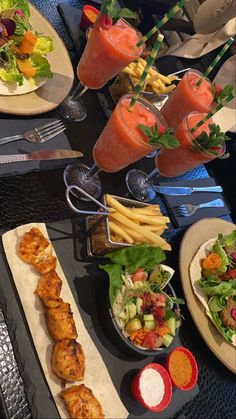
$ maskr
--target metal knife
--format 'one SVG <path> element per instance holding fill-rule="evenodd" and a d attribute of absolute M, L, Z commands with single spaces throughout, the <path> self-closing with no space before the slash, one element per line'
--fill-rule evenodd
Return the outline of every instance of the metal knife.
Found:
<path fill-rule="evenodd" d="M 59 159 L 57 160 L 63 159 L 76 158 L 84 156 L 81 152 L 72 150 L 56 149 L 58 150 L 43 150 L 31 153 L 25 154 L 0 155 L 0 164 L 4 164 L 9 163 L 26 161 L 41 160 L 50 160 Z"/>
<path fill-rule="evenodd" d="M 190 195 L 194 192 L 221 192 L 223 191 L 221 187 L 222 186 L 216 186 L 196 187 L 181 187 L 161 186 L 153 186 L 153 187 L 157 193 L 168 195 Z"/>

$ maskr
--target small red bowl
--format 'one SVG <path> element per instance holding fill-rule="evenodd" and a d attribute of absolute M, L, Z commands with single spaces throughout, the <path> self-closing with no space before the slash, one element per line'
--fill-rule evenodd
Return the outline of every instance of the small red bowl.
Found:
<path fill-rule="evenodd" d="M 196 385 L 198 377 L 198 368 L 197 363 L 194 356 L 193 355 L 187 348 L 183 347 L 177 347 L 169 354 L 166 363 L 166 367 L 168 372 L 175 387 L 185 391 L 189 391 L 190 390 Z M 192 370 L 192 375 L 190 381 L 185 386 L 181 386 L 177 384 L 172 376 L 170 368 L 170 364 L 171 358 L 176 351 L 179 351 L 185 354 L 188 358 L 190 362 Z"/>
<path fill-rule="evenodd" d="M 99 13 L 99 10 L 92 6 L 88 5 L 84 5 L 83 9 L 82 10 L 82 14 L 80 24 L 80 28 L 85 31 L 86 31 L 87 28 L 95 23 L 97 17 Z M 95 20 L 89 17 L 89 13 L 92 13 L 94 17 L 95 14 L 96 16 Z"/>
<path fill-rule="evenodd" d="M 156 363 L 151 363 L 142 368 L 136 376 L 131 382 L 130 387 L 131 393 L 135 400 L 144 406 L 149 410 L 156 412 L 160 412 L 167 408 L 171 400 L 172 396 L 172 385 L 170 377 L 168 373 L 165 368 L 161 365 Z M 140 386 L 140 382 L 143 372 L 148 369 L 153 369 L 157 371 L 161 376 L 163 380 L 164 384 L 164 394 L 162 399 L 157 406 L 149 406 L 144 400 L 141 391 Z"/>

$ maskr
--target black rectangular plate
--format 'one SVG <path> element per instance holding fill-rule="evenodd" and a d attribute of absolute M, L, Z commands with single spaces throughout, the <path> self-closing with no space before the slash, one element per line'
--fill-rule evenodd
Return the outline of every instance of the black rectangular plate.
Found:
<path fill-rule="evenodd" d="M 113 345 L 105 334 L 99 317 L 101 296 L 107 289 L 107 279 L 104 272 L 98 269 L 99 259 L 95 261 L 87 256 L 86 249 L 86 241 L 83 221 L 74 218 L 73 222 L 69 220 L 47 224 L 48 232 L 77 304 L 78 304 L 83 321 L 103 359 L 111 376 L 113 382 L 122 401 L 130 413 L 129 418 L 169 418 L 178 412 L 183 406 L 197 395 L 199 391 L 198 386 L 188 392 L 174 390 L 172 401 L 168 408 L 163 412 L 156 414 L 146 410 L 132 399 L 129 392 L 129 386 L 130 378 L 141 368 L 150 362 L 164 362 L 165 358 L 160 359 L 151 357 L 139 358 L 122 353 Z M 37 354 L 30 334 L 25 316 L 1 245 L 0 266 L 0 305 L 3 310 L 20 372 L 24 382 L 25 390 L 32 413 L 32 417 L 36 419 L 57 419 L 59 416 L 39 362 Z M 176 346 L 182 344 L 177 338 Z"/>

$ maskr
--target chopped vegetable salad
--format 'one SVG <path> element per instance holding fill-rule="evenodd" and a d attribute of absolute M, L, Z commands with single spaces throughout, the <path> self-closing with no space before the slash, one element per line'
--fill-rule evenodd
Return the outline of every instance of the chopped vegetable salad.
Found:
<path fill-rule="evenodd" d="M 49 63 L 45 55 L 53 50 L 53 43 L 51 38 L 34 31 L 30 23 L 30 14 L 29 5 L 27 0 L 0 0 L 0 80 L 9 83 L 17 83 L 20 87 L 24 82 L 24 78 L 32 80 L 32 84 L 37 77 L 47 78 L 51 78 L 52 74 Z"/>

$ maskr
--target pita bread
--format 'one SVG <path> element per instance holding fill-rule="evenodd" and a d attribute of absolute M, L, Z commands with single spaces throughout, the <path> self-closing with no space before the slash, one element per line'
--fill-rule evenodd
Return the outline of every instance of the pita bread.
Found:
<path fill-rule="evenodd" d="M 218 331 L 223 335 L 221 331 L 218 327 L 213 318 L 209 310 L 208 303 L 208 298 L 199 285 L 198 282 L 202 275 L 201 274 L 202 270 L 200 261 L 205 258 L 210 252 L 213 246 L 216 242 L 218 238 L 214 238 L 209 240 L 202 244 L 196 253 L 190 265 L 189 269 L 189 273 L 193 291 L 205 308 L 206 314 L 211 320 L 214 324 Z M 236 335 L 234 335 L 232 345 L 236 347 Z"/>

